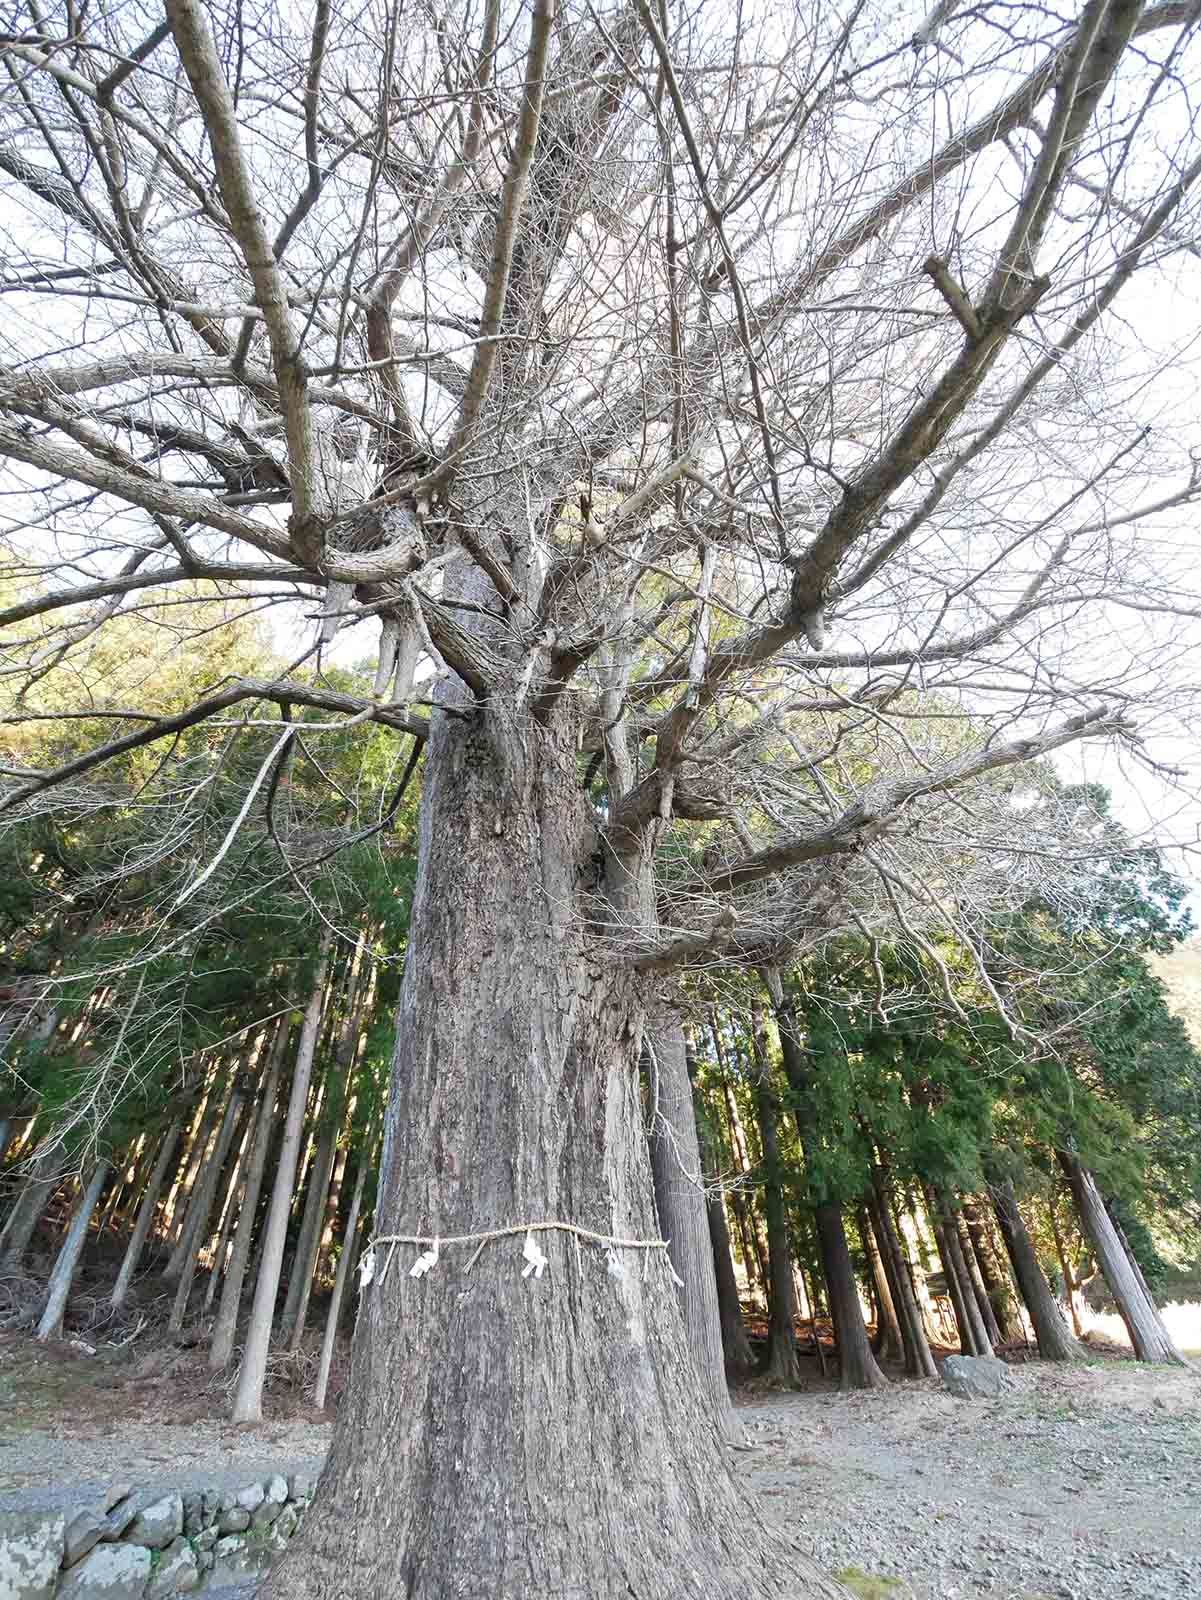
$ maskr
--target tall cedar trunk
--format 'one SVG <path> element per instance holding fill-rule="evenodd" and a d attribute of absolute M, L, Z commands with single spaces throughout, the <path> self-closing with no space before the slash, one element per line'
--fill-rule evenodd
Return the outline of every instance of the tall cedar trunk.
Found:
<path fill-rule="evenodd" d="M 718 1186 L 718 1162 L 714 1146 L 714 1132 L 698 1103 L 695 1118 L 706 1198 L 706 1211 L 713 1262 L 725 1367 L 730 1374 L 745 1375 L 754 1369 L 755 1362 L 744 1324 L 733 1260 L 728 1223 L 722 1194 Z M 686 1061 L 691 1079 L 696 1069 L 691 1044 L 686 1040 Z"/>
<path fill-rule="evenodd" d="M 171 1245 L 171 1252 L 162 1276 L 169 1281 L 174 1281 L 182 1267 L 185 1256 L 180 1247 L 181 1238 L 187 1227 L 195 1182 L 222 1111 L 225 1088 L 222 1078 L 222 1065 L 218 1064 L 210 1081 L 206 1096 L 197 1112 L 198 1123 L 193 1126 L 191 1137 L 185 1148 L 183 1161 L 168 1201 L 168 1224 L 167 1237 Z"/>
<path fill-rule="evenodd" d="M 1056 1152 L 1069 1184 L 1083 1233 L 1095 1254 L 1102 1273 L 1126 1325 L 1135 1355 L 1141 1361 L 1189 1365 L 1176 1349 L 1155 1305 L 1129 1252 L 1114 1226 L 1091 1173 L 1072 1154 Z"/>
<path fill-rule="evenodd" d="M 46 1303 L 36 1331 L 36 1338 L 42 1342 L 61 1337 L 67 1303 L 75 1272 L 86 1241 L 89 1223 L 110 1169 L 109 1161 L 100 1160 L 78 1202 L 66 1235 L 57 1257 L 48 1283 Z"/>
<path fill-rule="evenodd" d="M 893 1222 L 887 1179 L 882 1170 L 876 1167 L 872 1173 L 871 1214 L 900 1325 L 907 1375 L 919 1378 L 935 1377 L 937 1372 L 905 1257 Z"/>
<path fill-rule="evenodd" d="M 291 1322 L 281 1329 L 281 1337 L 287 1337 L 289 1350 L 296 1353 L 302 1343 L 323 1230 L 331 1196 L 335 1161 L 337 1157 L 340 1126 L 324 1129 L 314 1162 L 312 1178 L 294 1266 L 294 1277 L 300 1286 Z"/>
<path fill-rule="evenodd" d="M 365 1141 L 343 1235 L 343 1242 L 326 1319 L 323 1341 L 314 1393 L 314 1404 L 319 1409 L 324 1409 L 339 1320 L 356 1252 L 358 1225 L 368 1168 L 369 1141 Z"/>
<path fill-rule="evenodd" d="M 331 935 L 327 927 L 321 935 L 313 984 L 302 1023 L 283 1138 L 275 1174 L 267 1218 L 264 1224 L 262 1248 L 243 1356 L 230 1415 L 236 1423 L 262 1420 L 262 1395 L 297 1165 L 315 1050 L 321 1024 Z"/>
<path fill-rule="evenodd" d="M 341 995 L 343 1018 L 333 1059 L 326 1078 L 322 1128 L 312 1166 L 312 1172 L 297 1245 L 295 1261 L 281 1325 L 281 1337 L 288 1340 L 290 1351 L 297 1352 L 302 1342 L 338 1152 L 344 1109 L 359 1028 L 359 1009 L 364 993 L 362 962 L 366 935 L 361 932 L 347 969 Z M 336 1024 L 336 1007 L 330 1005 L 330 1035 Z"/>
<path fill-rule="evenodd" d="M 724 1435 L 732 1439 L 740 1436 L 727 1385 L 714 1261 L 710 1240 L 700 1150 L 684 1034 L 676 1018 L 661 1017 L 647 1033 L 651 1094 L 650 1150 L 657 1209 L 662 1236 L 668 1240 L 672 1265 L 677 1276 L 688 1346 L 702 1389 L 707 1393 Z"/>
<path fill-rule="evenodd" d="M 888 1386 L 888 1380 L 873 1356 L 863 1318 L 840 1205 L 828 1201 L 815 1206 L 814 1219 L 830 1311 L 840 1362 L 840 1387 L 845 1390 Z M 806 1093 L 808 1075 L 795 1010 L 777 971 L 767 970 L 764 975 L 774 1008 L 785 1076 L 797 1100 Z M 808 1134 L 800 1103 L 795 1111 L 799 1140 L 804 1151 Z"/>
<path fill-rule="evenodd" d="M 1008 1180 L 990 1185 L 996 1216 L 1017 1283 L 1033 1327 L 1040 1355 L 1044 1360 L 1069 1361 L 1084 1359 L 1085 1353 L 1068 1329 L 1064 1318 L 1047 1282 L 1018 1206 L 1012 1182 Z"/>
<path fill-rule="evenodd" d="M 1064 1287 L 1064 1293 L 1074 1333 L 1080 1339 L 1084 1333 L 1082 1317 L 1080 1282 L 1069 1261 L 1065 1243 L 1056 1213 L 1057 1209 L 1054 1196 L 1048 1201 L 1047 1209 Z"/>
<path fill-rule="evenodd" d="M 768 1271 L 766 1257 L 759 1231 L 757 1211 L 747 1206 L 740 1184 L 749 1176 L 750 1161 L 740 1117 L 731 1089 L 725 1051 L 715 1013 L 710 1012 L 710 1032 L 721 1077 L 721 1090 L 725 1106 L 735 1186 L 730 1189 L 730 1202 L 738 1227 L 749 1288 L 754 1295 L 757 1288 L 763 1304 L 767 1304 Z"/>
<path fill-rule="evenodd" d="M 994 1351 L 1003 1343 L 1001 1331 L 989 1299 L 961 1210 L 953 1214 L 950 1220 L 955 1230 L 960 1259 L 963 1263 L 971 1287 L 990 1351 Z"/>
<path fill-rule="evenodd" d="M 245 1086 L 235 1078 L 217 1138 L 195 1185 L 189 1219 L 182 1234 L 180 1247 L 185 1253 L 168 1321 L 168 1330 L 173 1333 L 180 1332 L 186 1319 L 191 1290 L 201 1251 L 208 1237 L 208 1223 L 233 1144 L 241 1122 L 245 1105 Z"/>
<path fill-rule="evenodd" d="M 876 1362 L 866 1332 L 841 1210 L 836 1203 L 826 1202 L 816 1206 L 814 1214 L 840 1364 L 840 1388 L 844 1390 L 887 1387 L 888 1380 Z"/>
<path fill-rule="evenodd" d="M 175 1119 L 163 1137 L 148 1183 L 142 1197 L 135 1222 L 110 1299 L 110 1309 L 115 1312 L 121 1309 L 126 1299 L 141 1258 L 167 1174 L 176 1151 L 182 1126 L 181 1120 Z"/>
<path fill-rule="evenodd" d="M 522 1275 L 525 1225 L 558 1220 L 626 1240 L 658 1239 L 638 1071 L 644 1019 L 643 978 L 590 940 L 580 898 L 596 892 L 594 820 L 577 778 L 575 733 L 504 704 L 463 717 L 434 713 L 422 793 L 417 884 L 399 1005 L 395 1065 L 380 1174 L 376 1233 L 442 1239 L 440 1260 L 424 1277 L 410 1276 L 419 1246 L 379 1244 L 356 1324 L 351 1379 L 313 1505 L 263 1590 L 265 1600 L 328 1600 L 371 1593 L 415 1600 L 567 1600 L 766 1600 L 790 1586 L 800 1596 L 843 1594 L 800 1551 L 783 1553 L 733 1481 L 715 1418 L 686 1354 L 682 1317 L 665 1250 L 616 1249 L 608 1270 L 604 1251 L 565 1232 L 543 1231 L 533 1241 L 549 1260 L 543 1276 Z M 494 1228 L 513 1231 L 483 1248 L 447 1241 Z"/>
<path fill-rule="evenodd" d="M 0 1270 L 11 1271 L 18 1267 L 61 1179 L 68 1162 L 68 1154 L 59 1141 L 47 1140 L 35 1155 L 0 1236 Z"/>
<path fill-rule="evenodd" d="M 885 1270 L 881 1251 L 866 1203 L 859 1212 L 860 1231 L 874 1286 L 878 1320 L 876 1347 L 875 1352 L 880 1359 L 892 1362 L 902 1362 L 906 1356 L 899 1318 L 888 1277 Z"/>
<path fill-rule="evenodd" d="M 996 1257 L 983 1214 L 976 1200 L 968 1197 L 963 1204 L 962 1213 L 971 1247 L 1003 1344 L 1024 1340 L 1024 1331 L 1006 1272 Z"/>
<path fill-rule="evenodd" d="M 770 1283 L 768 1352 L 765 1375 L 771 1383 L 798 1387 L 801 1381 L 796 1339 L 797 1312 L 777 1120 L 777 1102 L 772 1083 L 762 1002 L 754 1001 L 752 1020 L 754 1063 L 754 1098 L 763 1154 L 764 1174 L 763 1204 L 767 1227 Z"/>
<path fill-rule="evenodd" d="M 287 1019 L 281 1019 L 277 1026 L 260 1095 L 258 1112 L 251 1138 L 232 1251 L 225 1275 L 207 1363 L 212 1371 L 223 1371 L 232 1357 L 243 1290 L 257 1218 L 259 1197 L 276 1117 L 276 1101 L 282 1064 L 286 1054 L 290 1031 Z"/>
<path fill-rule="evenodd" d="M 954 1310 L 959 1331 L 961 1348 L 964 1354 L 986 1357 L 993 1353 L 975 1296 L 973 1287 L 963 1256 L 952 1206 L 945 1190 L 930 1189 L 928 1199 L 928 1209 Z"/>

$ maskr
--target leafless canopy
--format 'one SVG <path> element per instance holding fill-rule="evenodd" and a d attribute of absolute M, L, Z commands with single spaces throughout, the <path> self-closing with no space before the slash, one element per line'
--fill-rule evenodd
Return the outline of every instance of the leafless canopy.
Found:
<path fill-rule="evenodd" d="M 1074 810 L 1017 787 L 1005 770 L 1087 737 L 1114 736 L 1137 753 L 1187 728 L 1192 690 L 1184 652 L 1201 600 L 1186 524 L 1201 483 L 1190 353 L 1197 331 L 1197 4 L 1091 0 L 1080 9 L 985 4 L 904 17 L 874 0 L 676 8 L 648 0 L 459 0 L 445 7 L 380 0 L 27 4 L 3 14 L 0 450 L 6 460 L 1 660 L 12 722 L 120 711 L 109 741 L 54 768 L 5 767 L 2 807 L 14 819 L 124 751 L 257 701 L 379 721 L 421 736 L 434 716 L 484 702 L 509 718 L 576 717 L 582 770 L 618 855 L 658 848 L 663 926 L 612 930 L 627 960 L 663 969 L 719 953 L 750 959 L 833 923 L 970 921 L 968 883 L 1016 896 L 1091 848 Z M 291 677 L 225 681 L 171 714 L 71 702 L 72 668 L 122 612 L 169 625 L 176 590 L 249 612 L 277 607 L 298 643 Z M 379 654 L 373 694 L 337 692 L 321 671 L 343 635 Z"/>

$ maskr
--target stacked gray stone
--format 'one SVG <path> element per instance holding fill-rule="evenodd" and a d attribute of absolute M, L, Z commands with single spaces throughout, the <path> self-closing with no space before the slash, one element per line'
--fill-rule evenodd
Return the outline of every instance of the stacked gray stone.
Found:
<path fill-rule="evenodd" d="M 175 1596 L 236 1584 L 261 1576 L 294 1533 L 313 1493 L 316 1471 L 299 1471 L 286 1475 L 277 1471 L 233 1490 L 220 1487 L 148 1492 L 120 1484 L 82 1507 L 67 1490 L 56 1504 L 52 1492 L 40 1503 L 0 1503 L 0 1600 L 169 1600 Z"/>

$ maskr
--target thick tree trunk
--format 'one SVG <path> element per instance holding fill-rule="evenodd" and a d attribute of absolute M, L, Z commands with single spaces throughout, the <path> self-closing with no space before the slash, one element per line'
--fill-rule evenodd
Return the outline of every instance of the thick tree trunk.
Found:
<path fill-rule="evenodd" d="M 879 1359 L 894 1362 L 902 1362 L 905 1358 L 904 1343 L 898 1314 L 867 1204 L 859 1212 L 861 1238 L 872 1276 L 877 1308 L 877 1336 L 875 1353 Z"/>
<path fill-rule="evenodd" d="M 1041 1358 L 1053 1361 L 1083 1360 L 1085 1352 L 1070 1333 L 1041 1267 L 1018 1206 L 1012 1181 L 991 1184 L 994 1210 L 1019 1289 L 1030 1317 Z"/>
<path fill-rule="evenodd" d="M 484 1600 L 749 1600 L 842 1595 L 799 1550 L 786 1554 L 764 1529 L 732 1478 L 715 1418 L 686 1354 L 683 1321 L 666 1251 L 598 1246 L 565 1230 L 533 1234 L 531 1269 L 546 1256 L 542 1275 L 523 1267 L 529 1224 L 568 1224 L 621 1240 L 658 1240 L 639 1081 L 646 980 L 592 943 L 586 925 L 594 819 L 578 782 L 574 732 L 502 705 L 460 717 L 434 712 L 421 803 L 418 876 L 399 1006 L 395 1067 L 380 1175 L 374 1278 L 362 1296 L 349 1385 L 313 1505 L 263 1589 L 264 1600 L 326 1600 L 365 1595 Z M 422 1277 L 410 1271 L 433 1238 L 441 1241 L 437 1264 Z M 506 1233 L 478 1250 L 476 1235 L 499 1228 Z"/>
<path fill-rule="evenodd" d="M 286 1054 L 290 1031 L 287 1019 L 281 1019 L 271 1046 L 267 1069 L 260 1096 L 258 1113 L 251 1139 L 232 1252 L 226 1271 L 209 1353 L 209 1366 L 212 1371 L 223 1371 L 232 1357 L 242 1296 L 256 1224 L 259 1198 L 276 1118 L 276 1100 L 282 1063 Z"/>
<path fill-rule="evenodd" d="M 983 1215 L 976 1200 L 969 1198 L 963 1202 L 962 1213 L 973 1256 L 991 1306 L 1002 1344 L 1024 1340 L 1024 1331 L 1007 1274 L 995 1255 Z"/>
<path fill-rule="evenodd" d="M 65 1312 L 72 1283 L 86 1241 L 89 1224 L 110 1169 L 110 1162 L 101 1159 L 94 1170 L 78 1202 L 65 1238 L 55 1262 L 47 1288 L 47 1298 L 36 1332 L 37 1339 L 44 1342 L 61 1337 Z"/>
<path fill-rule="evenodd" d="M 669 1253 L 675 1273 L 682 1280 L 679 1291 L 688 1345 L 702 1389 L 707 1393 L 724 1434 L 731 1439 L 740 1437 L 727 1385 L 713 1253 L 710 1242 L 701 1157 L 684 1034 L 676 1018 L 663 1017 L 648 1030 L 646 1043 L 651 1089 L 650 1151 L 658 1217 L 663 1237 L 669 1241 Z"/>
<path fill-rule="evenodd" d="M 905 1256 L 893 1222 L 887 1179 L 883 1171 L 877 1167 L 872 1173 L 872 1197 L 871 1214 L 901 1328 L 907 1375 L 918 1378 L 931 1378 L 938 1375 Z"/>
<path fill-rule="evenodd" d="M 274 1179 L 268 1216 L 264 1225 L 262 1249 L 245 1347 L 231 1410 L 233 1422 L 253 1422 L 262 1420 L 262 1397 L 303 1126 L 315 1050 L 321 1024 L 331 935 L 327 927 L 321 934 L 313 985 L 302 1023 L 283 1138 Z"/>
<path fill-rule="evenodd" d="M 766 1036 L 766 1023 L 761 1002 L 755 1001 L 752 1015 L 755 1105 L 763 1157 L 764 1175 L 763 1204 L 767 1227 L 770 1284 L 768 1353 L 764 1376 L 775 1385 L 799 1388 L 801 1379 L 796 1340 L 796 1299 L 779 1144 L 776 1098 L 771 1081 Z"/>
<path fill-rule="evenodd" d="M 171 1162 L 175 1154 L 182 1126 L 178 1119 L 171 1124 L 164 1136 L 158 1152 L 152 1172 L 141 1200 L 135 1222 L 110 1299 L 110 1309 L 117 1313 L 124 1304 L 139 1264 L 153 1221 L 155 1212 Z"/>
<path fill-rule="evenodd" d="M 1114 1226 L 1091 1173 L 1072 1155 L 1057 1151 L 1058 1159 L 1068 1181 L 1084 1235 L 1096 1256 L 1099 1266 L 1127 1328 L 1134 1353 L 1142 1361 L 1188 1365 L 1175 1347 L 1135 1264 Z"/>
<path fill-rule="evenodd" d="M 840 1389 L 845 1390 L 887 1387 L 889 1381 L 876 1362 L 865 1327 L 841 1210 L 836 1203 L 826 1202 L 814 1208 L 814 1214 L 840 1365 Z"/>

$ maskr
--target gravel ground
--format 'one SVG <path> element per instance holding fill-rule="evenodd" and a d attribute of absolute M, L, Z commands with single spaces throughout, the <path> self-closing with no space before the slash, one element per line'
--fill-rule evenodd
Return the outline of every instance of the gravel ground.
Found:
<path fill-rule="evenodd" d="M 767 1517 L 807 1544 L 821 1567 L 896 1581 L 864 1592 L 896 1600 L 1133 1600 L 1201 1600 L 1201 1374 L 1108 1361 L 1066 1371 L 1033 1363 L 1014 1370 L 1016 1388 L 999 1402 L 956 1401 L 936 1383 L 898 1384 L 883 1392 L 845 1396 L 828 1392 L 744 1396 L 739 1407 L 748 1445 L 734 1460 Z M 259 1427 L 235 1427 L 166 1403 L 165 1388 L 149 1401 L 137 1380 L 118 1383 L 85 1356 L 7 1342 L 0 1346 L 0 1503 L 53 1485 L 120 1482 L 188 1485 L 201 1479 L 247 1480 L 284 1463 L 313 1466 L 323 1458 L 331 1428 L 313 1414 L 272 1420 Z"/>
<path fill-rule="evenodd" d="M 740 1410 L 752 1448 L 742 1456 L 745 1473 L 768 1517 L 798 1533 L 822 1567 L 897 1578 L 890 1600 L 962 1600 L 982 1594 L 1005 1600 L 1162 1600 L 1201 1596 L 1201 1376 L 1120 1362 L 1063 1371 L 1035 1364 L 1015 1370 L 1017 1390 L 996 1403 L 954 1400 L 936 1383 L 906 1384 L 881 1393 L 801 1395 L 751 1401 Z"/>

